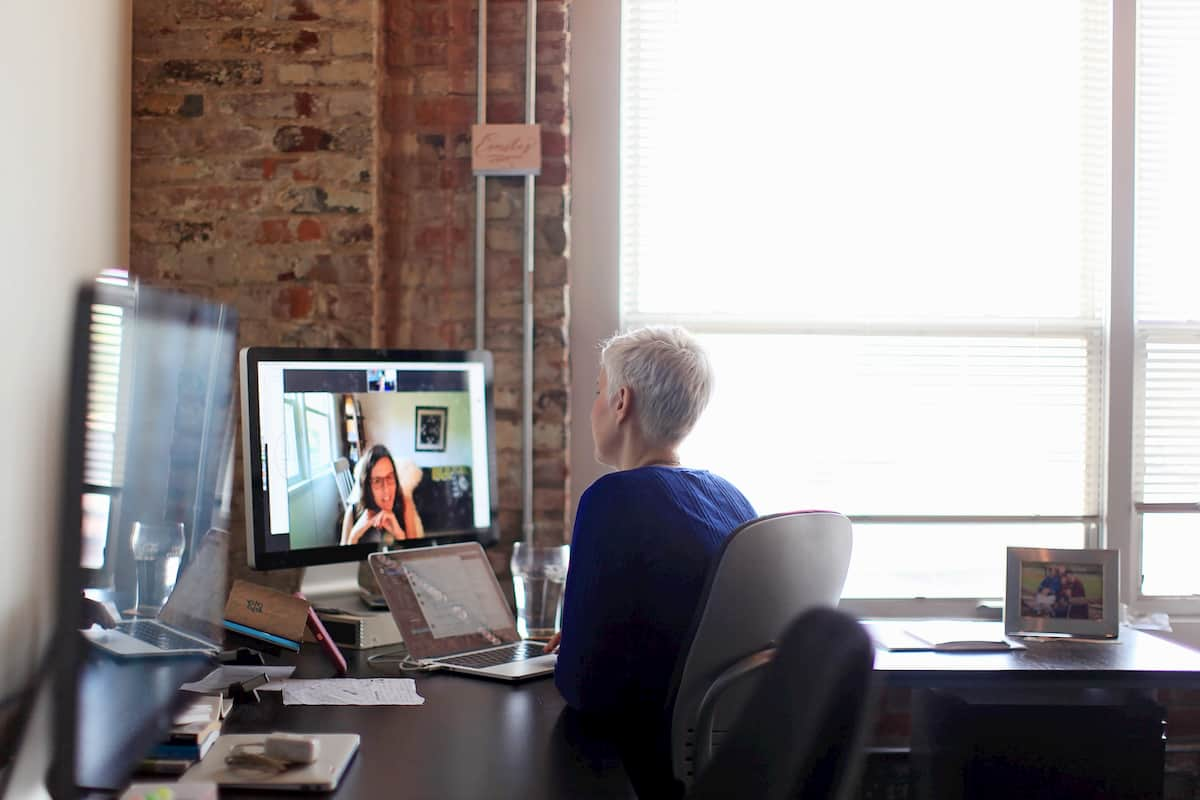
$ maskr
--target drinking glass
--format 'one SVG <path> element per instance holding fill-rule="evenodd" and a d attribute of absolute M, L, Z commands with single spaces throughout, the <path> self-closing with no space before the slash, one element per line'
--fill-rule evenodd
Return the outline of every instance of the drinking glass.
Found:
<path fill-rule="evenodd" d="M 524 638 L 548 639 L 560 630 L 564 589 L 569 561 L 569 545 L 547 546 L 534 546 L 528 543 L 518 542 L 514 544 L 510 565 L 513 580 L 518 633 Z"/>
<path fill-rule="evenodd" d="M 174 588 L 185 546 L 184 524 L 180 522 L 152 523 L 138 521 L 133 524 L 131 542 L 135 562 L 136 584 L 136 610 L 139 615 L 156 616 L 159 612 Z"/>

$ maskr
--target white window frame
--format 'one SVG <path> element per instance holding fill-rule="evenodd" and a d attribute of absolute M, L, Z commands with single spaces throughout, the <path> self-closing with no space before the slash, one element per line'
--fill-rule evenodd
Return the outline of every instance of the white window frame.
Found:
<path fill-rule="evenodd" d="M 595 343 L 617 331 L 620 325 L 619 268 L 619 103 L 620 3 L 580 3 L 572 6 L 572 254 L 569 277 L 573 297 L 588 300 L 572 304 L 570 327 L 572 391 L 570 468 L 572 518 L 582 490 L 606 471 L 593 457 L 589 415 L 599 368 Z M 1136 0 L 1113 0 L 1112 179 L 1111 282 L 1106 339 L 1104 481 L 1102 489 L 1100 526 L 1089 528 L 1088 544 L 1121 550 L 1121 599 L 1138 612 L 1162 611 L 1172 614 L 1172 622 L 1200 621 L 1200 598 L 1143 598 L 1140 591 L 1140 516 L 1133 502 L 1133 437 L 1136 346 L 1133 301 L 1133 265 Z M 856 613 L 944 616 L 974 614 L 978 598 L 858 600 L 842 603 Z"/>

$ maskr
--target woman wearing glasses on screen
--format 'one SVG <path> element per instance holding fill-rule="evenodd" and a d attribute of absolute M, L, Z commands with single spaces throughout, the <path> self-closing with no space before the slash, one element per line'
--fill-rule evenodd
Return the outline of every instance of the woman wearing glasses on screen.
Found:
<path fill-rule="evenodd" d="M 580 497 L 571 543 L 572 550 L 565 592 L 561 636 L 551 640 L 546 650 L 559 650 L 554 681 L 569 705 L 619 732 L 626 767 L 640 796 L 667 797 L 680 793 L 669 764 L 669 725 L 663 713 L 672 673 L 703 589 L 706 572 L 730 532 L 757 515 L 743 494 L 726 480 L 707 471 L 681 466 L 677 450 L 708 404 L 713 382 L 710 362 L 696 339 L 679 327 L 647 327 L 613 337 L 603 345 L 597 392 L 590 416 L 596 459 L 618 470 L 596 480 Z"/>
<path fill-rule="evenodd" d="M 355 484 L 343 519 L 341 544 L 378 543 L 389 545 L 398 540 L 421 538 L 425 535 L 423 526 L 412 499 L 412 492 L 421 479 L 421 469 L 410 461 L 404 460 L 398 467 L 386 446 L 377 444 L 369 448 L 355 468 Z"/>

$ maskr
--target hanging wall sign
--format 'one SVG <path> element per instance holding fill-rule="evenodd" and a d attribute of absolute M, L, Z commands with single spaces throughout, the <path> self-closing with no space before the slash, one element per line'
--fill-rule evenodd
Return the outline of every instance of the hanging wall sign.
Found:
<path fill-rule="evenodd" d="M 536 175 L 541 173 L 540 125 L 508 124 L 472 125 L 472 169 L 476 175 Z"/>

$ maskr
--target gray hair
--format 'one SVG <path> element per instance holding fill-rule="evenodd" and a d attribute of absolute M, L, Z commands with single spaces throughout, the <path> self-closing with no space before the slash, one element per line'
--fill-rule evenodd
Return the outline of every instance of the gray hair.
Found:
<path fill-rule="evenodd" d="M 613 398 L 622 385 L 630 388 L 635 398 L 635 412 L 642 434 L 651 446 L 676 445 L 691 431 L 710 399 L 714 381 L 711 365 L 705 351 L 689 332 L 679 326 L 648 326 L 616 335 L 602 343 L 600 361 L 607 375 L 609 400 Z"/>

